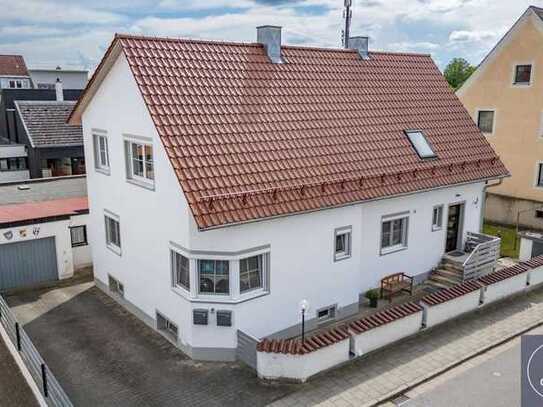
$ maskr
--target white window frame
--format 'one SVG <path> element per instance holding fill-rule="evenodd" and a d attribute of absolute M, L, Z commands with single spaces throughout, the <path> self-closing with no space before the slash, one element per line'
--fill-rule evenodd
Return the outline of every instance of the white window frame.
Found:
<path fill-rule="evenodd" d="M 409 220 L 409 212 L 398 214 L 385 216 L 381 218 L 380 229 L 380 240 L 379 238 L 380 255 L 384 255 L 407 249 L 408 247 Z M 383 247 L 383 225 L 384 223 L 396 221 L 397 220 L 402 220 L 402 224 L 406 226 L 402 230 L 401 237 L 401 241 L 399 244 L 388 246 Z M 391 231 L 390 235 L 392 240 L 392 232 L 393 224 L 391 224 Z"/>
<path fill-rule="evenodd" d="M 337 318 L 337 304 L 336 304 L 328 306 L 317 309 L 315 314 L 317 321 L 318 324 L 323 324 L 328 322 L 333 321 Z M 319 317 L 319 314 L 324 311 L 328 312 L 326 316 Z"/>
<path fill-rule="evenodd" d="M 179 336 L 179 328 L 178 324 L 174 323 L 171 319 L 166 317 L 162 312 L 156 311 L 156 320 L 155 322 L 156 326 L 156 330 L 164 336 L 172 341 L 172 342 L 177 343 Z M 173 326 L 175 329 L 175 333 L 172 329 Z"/>
<path fill-rule="evenodd" d="M 416 129 L 405 129 L 405 134 L 413 148 L 421 160 L 432 160 L 438 158 L 434 148 L 428 139 L 424 132 L 424 131 Z M 425 148 L 426 147 L 430 150 L 431 154 L 424 154 L 419 148 L 413 137 L 415 134 L 420 134 L 422 138 L 422 142 L 426 144 Z"/>
<path fill-rule="evenodd" d="M 516 88 L 527 88 L 531 87 L 534 81 L 535 68 L 535 64 L 534 61 L 519 61 L 514 63 L 513 62 L 512 71 L 512 86 Z M 524 65 L 529 65 L 531 66 L 530 77 L 530 81 L 528 82 L 516 82 L 516 75 L 517 67 Z"/>
<path fill-rule="evenodd" d="M 432 214 L 432 231 L 438 231 L 442 229 L 443 227 L 443 222 L 444 206 L 442 203 L 441 205 L 437 205 L 433 207 Z M 438 212 L 438 217 L 436 220 L 435 212 L 436 214 L 436 209 Z"/>
<path fill-rule="evenodd" d="M 95 169 L 100 172 L 106 175 L 110 175 L 110 166 L 109 143 L 107 133 L 104 131 L 93 129 L 92 131 L 94 147 L 95 163 Z M 102 140 L 105 147 L 105 150 L 102 151 L 101 147 L 100 142 Z M 105 162 L 103 162 L 102 157 L 102 152 L 104 153 Z"/>
<path fill-rule="evenodd" d="M 333 248 L 334 258 L 334 262 L 344 260 L 350 258 L 352 255 L 352 226 L 347 226 L 339 228 L 334 230 Z M 340 235 L 345 237 L 344 250 L 340 251 L 337 250 L 337 239 Z"/>
<path fill-rule="evenodd" d="M 151 139 L 137 136 L 125 136 L 124 143 L 127 181 L 140 186 L 150 189 L 154 189 L 155 181 L 155 159 L 154 155 L 155 149 Z M 143 148 L 143 176 L 134 173 L 133 159 L 134 161 L 133 152 L 133 145 L 140 146 Z M 145 152 L 148 147 L 152 148 L 151 160 L 147 161 Z M 152 178 L 148 178 L 147 175 L 148 170 L 146 166 L 150 163 L 152 167 Z"/>
<path fill-rule="evenodd" d="M 109 291 L 118 295 L 123 298 L 125 293 L 124 288 L 124 284 L 114 277 L 112 275 L 108 274 L 108 287 Z"/>
<path fill-rule="evenodd" d="M 75 226 L 71 226 L 70 228 L 71 248 L 84 246 L 88 245 L 88 239 L 86 225 L 79 225 Z M 83 237 L 84 237 L 83 241 L 74 243 L 74 230 L 81 230 L 82 228 Z"/>
<path fill-rule="evenodd" d="M 247 256 L 243 258 L 239 259 L 239 290 L 241 296 L 257 291 L 261 291 L 266 288 L 267 274 L 267 261 L 266 254 L 257 254 L 255 255 Z M 260 286 L 256 287 L 251 287 L 243 291 L 241 287 L 242 273 L 241 266 L 243 261 L 247 261 L 253 257 L 257 257 L 260 268 Z M 245 272 L 250 280 L 250 273 L 256 271 L 253 269 Z"/>
<path fill-rule="evenodd" d="M 497 112 L 495 108 L 477 108 L 476 111 L 475 123 L 476 123 L 478 129 L 486 136 L 492 136 L 495 134 L 497 121 L 496 120 Z M 485 132 L 479 128 L 479 116 L 481 112 L 493 112 L 492 131 L 493 132 Z"/>
<path fill-rule="evenodd" d="M 215 296 L 227 297 L 231 297 L 232 293 L 232 271 L 231 262 L 228 260 L 211 259 L 203 258 L 197 260 L 197 291 L 199 295 L 204 296 L 210 296 L 217 297 Z M 225 262 L 228 266 L 228 293 L 223 293 L 217 292 L 216 283 L 214 285 L 214 292 L 201 292 L 200 273 L 200 264 L 205 261 L 214 261 L 214 280 L 216 280 L 217 272 L 217 262 Z"/>
<path fill-rule="evenodd" d="M 171 261 L 172 275 L 173 286 L 181 289 L 186 291 L 186 292 L 190 293 L 192 280 L 191 275 L 191 262 L 190 258 L 179 252 L 170 248 Z M 188 266 L 188 286 L 183 286 L 185 285 L 179 283 L 176 256 L 180 256 L 187 260 Z"/>
<path fill-rule="evenodd" d="M 106 247 L 118 255 L 121 255 L 122 249 L 121 250 L 122 244 L 120 224 L 120 220 L 118 216 L 108 211 L 104 213 L 105 236 L 106 238 Z M 118 224 L 118 235 L 119 245 L 111 241 L 110 236 L 111 231 L 110 231 L 109 227 L 108 219 L 110 219 Z"/>

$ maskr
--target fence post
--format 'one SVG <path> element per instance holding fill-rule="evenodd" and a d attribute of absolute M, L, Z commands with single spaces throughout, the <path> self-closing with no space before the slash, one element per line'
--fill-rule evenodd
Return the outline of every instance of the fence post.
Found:
<path fill-rule="evenodd" d="M 17 322 L 15 322 L 16 335 L 17 347 L 18 351 L 20 351 L 22 350 L 21 345 L 21 339 L 19 323 Z"/>
<path fill-rule="evenodd" d="M 47 373 L 46 366 L 43 362 L 41 365 L 42 382 L 43 388 L 43 393 L 45 397 L 48 397 L 48 392 L 47 377 Z"/>

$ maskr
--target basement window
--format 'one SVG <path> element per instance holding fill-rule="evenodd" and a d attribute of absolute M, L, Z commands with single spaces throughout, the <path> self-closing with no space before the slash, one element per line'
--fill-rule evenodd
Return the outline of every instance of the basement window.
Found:
<path fill-rule="evenodd" d="M 124 285 L 110 275 L 108 277 L 109 290 L 114 293 L 118 294 L 119 296 L 124 298 Z"/>
<path fill-rule="evenodd" d="M 409 140 L 421 159 L 435 158 L 436 156 L 428 141 L 422 132 L 418 130 L 408 130 L 405 132 Z"/>
<path fill-rule="evenodd" d="M 317 317 L 318 323 L 322 323 L 335 319 L 337 306 L 333 305 L 328 307 L 322 308 L 318 310 L 317 311 Z"/>
<path fill-rule="evenodd" d="M 178 326 L 158 312 L 156 314 L 156 319 L 157 329 L 176 344 L 178 337 Z"/>

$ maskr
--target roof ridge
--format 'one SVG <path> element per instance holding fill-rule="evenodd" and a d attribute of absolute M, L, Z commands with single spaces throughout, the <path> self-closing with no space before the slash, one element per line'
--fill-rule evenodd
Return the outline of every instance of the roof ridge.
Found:
<path fill-rule="evenodd" d="M 198 39 L 183 37 L 151 36 L 123 33 L 115 33 L 115 39 L 131 39 L 153 41 L 179 42 L 186 43 L 217 45 L 240 46 L 262 47 L 262 44 L 256 42 L 236 41 L 231 41 L 207 39 Z M 317 46 L 301 45 L 283 44 L 280 46 L 284 49 L 314 50 L 329 52 L 345 52 L 349 53 L 356 52 L 356 50 L 337 47 L 329 47 Z M 409 52 L 401 51 L 397 52 L 391 51 L 375 51 L 369 50 L 370 54 L 391 55 L 425 56 L 430 58 L 432 54 L 426 53 Z"/>

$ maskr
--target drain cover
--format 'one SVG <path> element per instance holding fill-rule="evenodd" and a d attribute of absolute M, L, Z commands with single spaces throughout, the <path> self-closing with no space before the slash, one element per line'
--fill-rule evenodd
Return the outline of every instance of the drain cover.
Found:
<path fill-rule="evenodd" d="M 409 400 L 410 402 L 410 398 L 405 395 L 401 395 L 391 401 L 396 406 L 401 407 L 399 406 L 404 406 Z"/>

